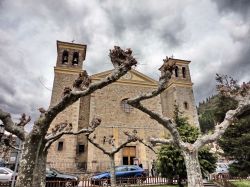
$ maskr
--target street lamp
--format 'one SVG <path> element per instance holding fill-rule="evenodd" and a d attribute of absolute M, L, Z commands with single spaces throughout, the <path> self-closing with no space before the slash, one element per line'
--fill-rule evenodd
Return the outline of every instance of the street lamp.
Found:
<path fill-rule="evenodd" d="M 0 140 L 4 134 L 5 130 L 4 124 L 0 124 Z"/>

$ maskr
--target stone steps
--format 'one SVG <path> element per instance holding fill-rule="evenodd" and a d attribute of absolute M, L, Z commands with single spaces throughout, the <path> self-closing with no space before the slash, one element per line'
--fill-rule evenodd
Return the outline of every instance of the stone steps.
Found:
<path fill-rule="evenodd" d="M 204 185 L 204 187 L 219 187 L 217 185 L 211 182 L 205 182 Z"/>

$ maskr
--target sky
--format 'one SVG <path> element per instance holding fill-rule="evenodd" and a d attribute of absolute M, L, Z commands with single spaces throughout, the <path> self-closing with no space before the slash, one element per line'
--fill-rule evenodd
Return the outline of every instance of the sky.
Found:
<path fill-rule="evenodd" d="M 54 74 L 53 69 L 55 65 L 57 56 L 56 45 L 57 40 L 68 42 L 82 43 L 87 45 L 87 54 L 84 67 L 90 75 L 112 68 L 108 55 L 109 51 L 115 44 L 124 48 L 131 48 L 139 64 L 136 69 L 141 72 L 157 80 L 160 74 L 158 68 L 163 64 L 162 59 L 169 55 L 179 59 L 191 60 L 190 68 L 194 89 L 196 104 L 215 93 L 215 73 L 228 74 L 241 82 L 250 80 L 250 0 L 244 0 L 118 0 L 11 0 L 0 0 L 0 108 L 11 113 L 15 119 L 22 113 L 31 114 L 33 121 L 39 114 L 38 107 L 48 108 L 50 100 Z"/>

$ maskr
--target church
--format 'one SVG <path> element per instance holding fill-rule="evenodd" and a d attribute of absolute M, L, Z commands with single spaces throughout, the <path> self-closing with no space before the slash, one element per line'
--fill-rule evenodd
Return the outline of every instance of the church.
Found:
<path fill-rule="evenodd" d="M 129 72 L 116 82 L 109 85 L 102 89 L 97 91 L 90 95 L 82 98 L 60 113 L 53 121 L 50 130 L 55 125 L 61 122 L 67 121 L 72 123 L 74 132 L 83 128 L 87 128 L 94 117 L 100 117 L 102 121 L 101 125 L 94 131 L 95 141 L 107 149 L 111 149 L 111 145 L 107 141 L 111 136 L 114 140 L 114 144 L 118 146 L 125 142 L 127 137 L 122 132 L 127 131 L 132 132 L 136 130 L 139 137 L 146 141 L 151 137 L 166 138 L 170 136 L 167 130 L 165 129 L 154 120 L 145 114 L 127 104 L 126 99 L 139 95 L 141 93 L 149 92 L 157 88 L 158 82 L 138 71 L 131 69 Z M 47 162 L 48 165 L 62 171 L 71 172 L 87 171 L 89 172 L 106 171 L 109 167 L 109 158 L 105 155 L 97 148 L 87 141 L 86 135 L 81 135 L 75 136 L 65 135 L 51 145 L 49 150 Z M 158 96 L 143 102 L 144 105 L 153 111 L 168 117 L 173 117 L 174 105 L 178 105 L 180 109 L 188 119 L 191 124 L 198 126 L 198 119 L 193 92 L 192 83 L 190 75 L 189 66 L 190 61 L 178 59 L 170 58 L 166 63 L 174 61 L 178 67 L 174 71 L 171 80 L 162 94 Z M 53 106 L 61 100 L 64 87 L 72 87 L 74 80 L 78 77 L 79 73 L 85 70 L 84 63 L 87 51 L 87 45 L 57 41 L 57 60 L 54 69 L 54 80 L 50 106 Z M 115 161 L 116 165 L 128 165 L 137 163 L 141 163 L 145 169 L 150 169 L 152 161 L 156 159 L 156 155 L 148 148 L 138 142 L 134 142 L 129 144 L 121 150 L 115 156 Z M 98 81 L 110 74 L 111 70 L 91 75 L 92 82 Z"/>

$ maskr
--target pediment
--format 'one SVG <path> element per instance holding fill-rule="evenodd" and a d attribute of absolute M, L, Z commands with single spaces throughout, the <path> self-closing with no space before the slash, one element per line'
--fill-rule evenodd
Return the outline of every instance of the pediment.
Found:
<path fill-rule="evenodd" d="M 152 87 L 156 87 L 157 85 L 157 81 L 143 74 L 136 70 L 132 69 L 131 70 L 117 81 L 116 82 L 116 83 L 121 84 L 134 84 L 148 86 Z M 107 71 L 92 75 L 91 77 L 93 81 L 97 81 L 102 79 L 108 76 L 112 71 L 113 70 L 109 70 Z"/>

